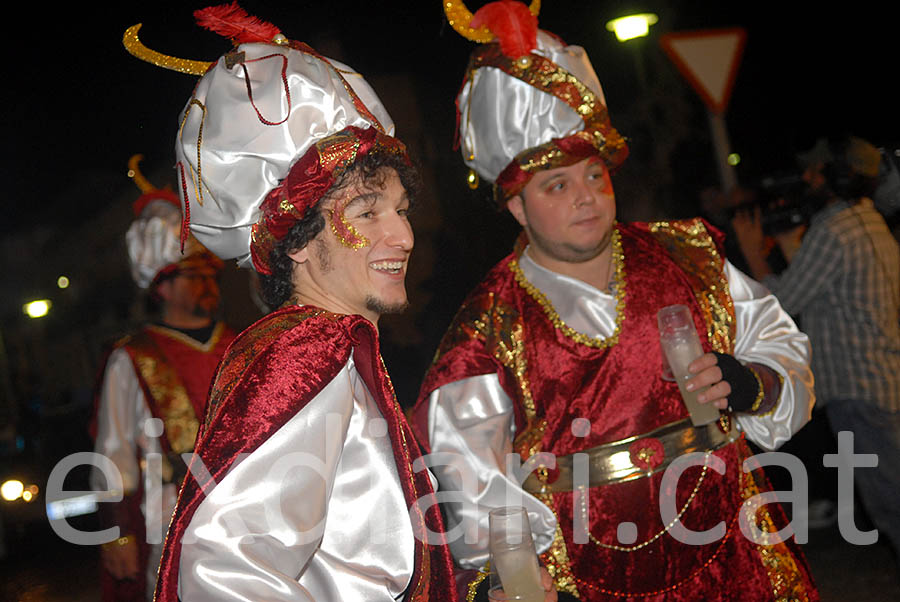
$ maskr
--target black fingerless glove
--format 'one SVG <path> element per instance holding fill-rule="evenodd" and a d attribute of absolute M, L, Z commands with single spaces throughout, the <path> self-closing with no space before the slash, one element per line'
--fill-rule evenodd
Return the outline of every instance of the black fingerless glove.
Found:
<path fill-rule="evenodd" d="M 727 381 L 731 387 L 732 391 L 728 396 L 728 400 L 730 409 L 737 412 L 746 412 L 751 410 L 755 404 L 759 407 L 759 402 L 763 393 L 760 381 L 754 373 L 752 369 L 744 365 L 731 355 L 713 352 L 717 359 L 717 364 L 723 373 L 723 380 Z"/>

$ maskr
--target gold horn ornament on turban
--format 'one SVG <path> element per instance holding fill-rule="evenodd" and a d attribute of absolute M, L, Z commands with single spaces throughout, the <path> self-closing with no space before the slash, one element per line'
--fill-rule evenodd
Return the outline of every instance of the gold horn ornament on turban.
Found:
<path fill-rule="evenodd" d="M 143 24 L 136 24 L 127 29 L 123 37 L 123 44 L 128 52 L 137 58 L 156 66 L 191 75 L 202 76 L 211 66 L 213 62 L 184 59 L 166 55 L 148 48 L 139 40 L 138 32 Z"/>
<path fill-rule="evenodd" d="M 454 30 L 465 38 L 478 43 L 489 43 L 495 40 L 495 35 L 486 25 L 478 28 L 474 28 L 470 25 L 474 15 L 468 9 L 462 0 L 445 0 L 443 4 L 445 13 L 449 23 Z M 540 11 L 541 0 L 532 0 L 528 8 L 532 15 L 537 17 Z"/>

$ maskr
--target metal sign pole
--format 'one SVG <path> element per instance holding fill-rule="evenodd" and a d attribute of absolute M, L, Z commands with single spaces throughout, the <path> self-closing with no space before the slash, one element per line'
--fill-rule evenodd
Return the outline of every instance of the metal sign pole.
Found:
<path fill-rule="evenodd" d="M 723 114 L 711 111 L 707 111 L 709 119 L 716 163 L 718 168 L 720 182 L 723 191 L 726 195 L 732 192 L 737 186 L 737 179 L 734 167 L 728 163 L 728 158 L 730 154 L 730 143 Z"/>

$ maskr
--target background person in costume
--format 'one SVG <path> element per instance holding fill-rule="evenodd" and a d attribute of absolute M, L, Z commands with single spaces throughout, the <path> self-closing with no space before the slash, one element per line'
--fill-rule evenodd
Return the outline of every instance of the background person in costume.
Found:
<path fill-rule="evenodd" d="M 191 452 L 214 371 L 235 333 L 215 318 L 220 301 L 217 278 L 223 263 L 190 236 L 181 249 L 181 213 L 177 196 L 169 190 L 154 189 L 138 171 L 139 156 L 134 156 L 130 165 L 136 181 L 145 192 L 134 204 L 135 220 L 125 234 L 132 275 L 139 288 L 146 290 L 158 312 L 156 320 L 117 344 L 106 363 L 95 420 L 96 452 L 110 458 L 122 476 L 124 500 L 100 504 L 102 527 L 119 526 L 121 537 L 101 548 L 104 600 L 137 600 L 152 596 L 164 530 L 174 509 L 177 489 L 187 471 L 179 454 Z M 100 491 L 110 488 L 102 472 L 94 470 L 91 484 Z M 161 462 L 148 461 L 148 456 L 161 458 Z"/>
<path fill-rule="evenodd" d="M 600 85 L 585 52 L 537 29 L 536 19 L 521 2 L 505 1 L 486 5 L 468 22 L 464 8 L 451 1 L 448 16 L 456 30 L 487 43 L 473 52 L 458 101 L 462 158 L 480 177 L 493 183 L 496 198 L 524 228 L 517 249 L 491 270 L 463 304 L 440 345 L 414 411 L 416 431 L 431 452 L 444 452 L 455 460 L 435 468 L 443 492 L 462 492 L 461 498 L 442 504 L 451 530 L 461 525 L 467 536 L 450 540 L 454 558 L 462 569 L 479 569 L 487 558 L 486 539 L 488 510 L 518 500 L 528 508 L 536 541 L 558 589 L 588 600 L 818 599 L 807 568 L 795 544 L 748 540 L 739 529 L 743 501 L 768 487 L 761 470 L 744 474 L 740 467 L 750 453 L 745 436 L 767 449 L 775 449 L 807 421 L 813 401 L 808 342 L 770 293 L 724 260 L 720 236 L 700 221 L 618 224 L 610 172 L 626 158 L 626 144 L 610 123 Z M 671 303 L 689 306 L 706 353 L 692 364 L 691 388 L 709 387 L 700 399 L 723 410 L 719 422 L 693 428 L 675 383 L 663 379 L 655 313 Z M 507 472 L 504 459 L 513 451 L 524 460 L 541 451 L 555 454 L 556 466 L 538 469 L 524 481 Z M 702 463 L 683 472 L 674 491 L 663 482 L 664 470 L 680 456 L 698 451 Z M 774 531 L 785 523 L 781 507 L 772 503 L 748 518 L 764 532 Z M 715 540 L 697 546 L 675 537 L 676 525 L 695 531 L 717 528 Z M 578 486 L 571 471 L 574 462 L 588 457 L 588 483 Z M 661 518 L 660 499 L 668 500 L 678 521 Z"/>
<path fill-rule="evenodd" d="M 157 600 L 455 600 L 450 555 L 442 540 L 442 523 L 438 508 L 413 504 L 433 494 L 429 473 L 411 467 L 419 453 L 380 357 L 377 326 L 380 314 L 401 311 L 406 305 L 405 275 L 414 240 L 407 216 L 418 180 L 402 143 L 393 137 L 393 122 L 367 82 L 350 67 L 325 58 L 305 44 L 287 40 L 275 27 L 247 15 L 234 4 L 197 11 L 198 23 L 232 38 L 237 46 L 204 72 L 182 114 L 175 148 L 186 222 L 197 236 L 222 258 L 233 258 L 261 273 L 268 304 L 278 308 L 240 334 L 222 361 L 210 392 L 207 415 L 166 541 L 157 588 Z M 138 54 L 154 56 L 134 45 Z"/>

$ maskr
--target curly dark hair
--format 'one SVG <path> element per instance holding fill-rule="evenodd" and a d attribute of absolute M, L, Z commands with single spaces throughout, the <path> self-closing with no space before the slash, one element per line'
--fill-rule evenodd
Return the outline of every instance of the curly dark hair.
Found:
<path fill-rule="evenodd" d="M 391 168 L 397 173 L 409 199 L 412 209 L 421 187 L 421 183 L 418 171 L 401 156 L 395 153 L 373 149 L 342 174 L 316 206 L 307 211 L 306 215 L 290 228 L 285 237 L 276 243 L 270 254 L 269 261 L 271 275 L 260 274 L 260 282 L 263 299 L 270 308 L 275 309 L 291 299 L 295 292 L 292 278 L 295 262 L 287 255 L 303 248 L 313 240 L 325 227 L 325 220 L 320 208 L 322 200 L 339 194 L 348 186 L 359 179 L 366 187 L 383 188 L 387 174 L 383 168 Z"/>

